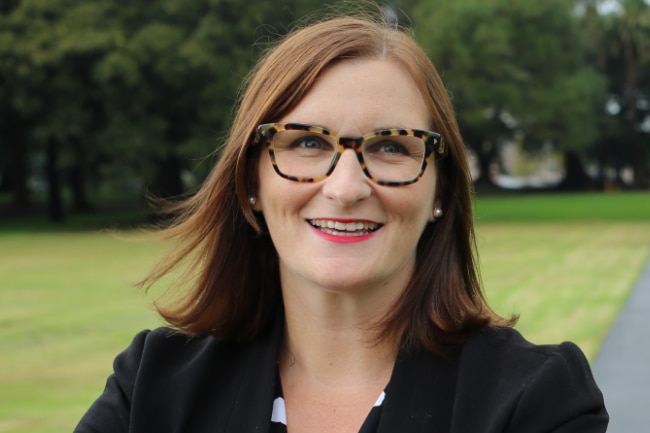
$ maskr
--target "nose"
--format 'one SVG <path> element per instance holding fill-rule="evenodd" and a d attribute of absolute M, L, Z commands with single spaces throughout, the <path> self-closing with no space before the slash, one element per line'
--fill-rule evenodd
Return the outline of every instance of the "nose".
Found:
<path fill-rule="evenodd" d="M 369 180 L 364 173 L 360 165 L 355 152 L 350 149 L 345 149 L 341 155 L 334 170 L 324 182 L 322 189 L 322 193 L 327 197 L 346 207 L 353 205 L 358 202 L 367 198 L 371 195 L 372 191 Z"/>

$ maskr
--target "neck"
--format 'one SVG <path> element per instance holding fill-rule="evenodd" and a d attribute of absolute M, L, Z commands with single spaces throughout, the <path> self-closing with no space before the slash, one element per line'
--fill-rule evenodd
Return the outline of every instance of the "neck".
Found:
<path fill-rule="evenodd" d="M 354 387 L 375 386 L 381 382 L 383 387 L 388 381 L 397 355 L 397 340 L 386 341 L 377 339 L 377 325 L 384 316 L 392 302 L 374 297 L 353 296 L 320 290 L 317 296 L 307 290 L 291 291 L 283 286 L 283 293 L 285 308 L 285 327 L 279 360 L 283 383 L 291 378 L 306 380 L 314 384 L 329 387 Z"/>

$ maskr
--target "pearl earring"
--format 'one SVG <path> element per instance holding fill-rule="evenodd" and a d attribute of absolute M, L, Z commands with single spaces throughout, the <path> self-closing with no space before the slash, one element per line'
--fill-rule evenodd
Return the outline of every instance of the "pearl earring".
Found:
<path fill-rule="evenodd" d="M 439 218 L 443 215 L 443 211 L 439 208 L 435 208 L 433 214 L 435 218 Z"/>
<path fill-rule="evenodd" d="M 255 206 L 257 202 L 257 200 L 254 196 L 250 196 L 248 200 L 250 205 L 253 206 Z"/>

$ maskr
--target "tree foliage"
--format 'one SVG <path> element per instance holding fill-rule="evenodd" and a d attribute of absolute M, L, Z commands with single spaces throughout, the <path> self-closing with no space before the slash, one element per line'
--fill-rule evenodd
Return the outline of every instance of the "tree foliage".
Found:
<path fill-rule="evenodd" d="M 9 173 L 16 203 L 22 205 L 29 202 L 27 183 L 31 167 L 39 155 L 46 161 L 49 189 L 69 184 L 76 208 L 87 208 L 86 188 L 106 179 L 143 185 L 158 194 L 169 196 L 184 193 L 181 172 L 195 169 L 199 178 L 206 173 L 211 163 L 201 164 L 201 158 L 213 152 L 228 127 L 240 84 L 266 41 L 284 32 L 294 19 L 315 7 L 316 2 L 304 1 L 275 2 L 234 0 L 160 0 L 144 4 L 123 0 L 100 0 L 89 2 L 74 0 L 23 0 L 3 3 L 0 18 L 0 72 L 2 83 L 0 90 L 0 138 L 3 160 L 0 171 Z M 50 196 L 61 196 L 60 191 L 50 190 Z"/>
<path fill-rule="evenodd" d="M 592 157 L 596 159 L 602 171 L 606 167 L 614 168 L 614 172 L 618 174 L 622 166 L 628 165 L 634 167 L 635 184 L 640 187 L 650 187 L 650 3 L 643 0 L 624 0 L 618 3 L 618 8 L 605 14 L 597 13 L 602 2 L 596 0 L 585 0 L 582 4 L 581 24 L 592 43 L 591 48 L 593 62 L 609 79 L 607 91 L 607 109 L 602 111 L 599 126 L 599 136 L 589 149 Z"/>
<path fill-rule="evenodd" d="M 487 142 L 493 145 L 517 138 L 530 149 L 540 149 L 546 142 L 566 150 L 582 150 L 597 137 L 596 119 L 603 102 L 605 80 L 587 61 L 587 47 L 572 14 L 571 3 L 563 0 L 532 2 L 521 0 L 440 0 L 436 2 L 421 2 L 418 12 L 417 36 L 440 70 L 453 98 L 462 130 L 470 146 L 481 151 Z M 489 157 L 493 152 L 484 153 L 483 158 Z"/>
<path fill-rule="evenodd" d="M 122 0 L 5 0 L 0 3 L 0 190 L 11 190 L 15 207 L 26 209 L 39 185 L 47 188 L 52 218 L 62 218 L 67 195 L 73 210 L 85 210 L 99 203 L 91 198 L 103 184 L 172 196 L 185 192 L 189 186 L 182 173 L 192 173 L 199 182 L 213 164 L 231 120 L 240 84 L 265 46 L 306 15 L 324 5 L 314 0 L 157 0 L 145 3 Z M 533 151 L 548 143 L 619 168 L 633 163 L 641 185 L 650 165 L 650 6 L 646 0 L 618 0 L 619 9 L 603 13 L 600 0 L 547 0 L 539 3 L 525 0 L 395 0 L 388 3 L 407 12 L 412 18 L 399 17 L 404 25 L 414 25 L 416 36 L 437 65 L 452 95 L 464 137 L 488 161 L 499 143 L 516 139 Z"/>

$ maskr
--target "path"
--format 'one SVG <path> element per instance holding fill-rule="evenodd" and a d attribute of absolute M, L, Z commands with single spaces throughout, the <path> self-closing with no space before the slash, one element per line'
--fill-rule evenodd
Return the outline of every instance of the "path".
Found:
<path fill-rule="evenodd" d="M 607 409 L 610 415 L 609 433 L 650 433 L 650 259 L 645 267 L 620 315 L 609 332 L 593 365 L 594 376 L 604 395 Z"/>

